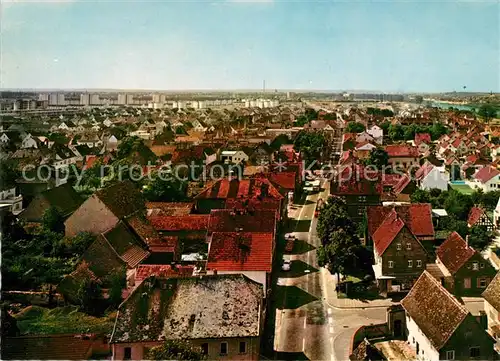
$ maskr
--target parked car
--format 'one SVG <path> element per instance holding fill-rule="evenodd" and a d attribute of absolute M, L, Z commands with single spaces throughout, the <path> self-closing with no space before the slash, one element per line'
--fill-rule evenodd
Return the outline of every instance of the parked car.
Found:
<path fill-rule="evenodd" d="M 282 270 L 285 271 L 289 271 L 291 266 L 291 261 L 289 260 L 285 260 L 283 261 Z"/>

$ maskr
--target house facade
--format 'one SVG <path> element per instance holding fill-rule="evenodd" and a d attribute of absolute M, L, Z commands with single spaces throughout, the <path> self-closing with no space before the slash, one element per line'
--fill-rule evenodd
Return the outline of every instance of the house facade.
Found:
<path fill-rule="evenodd" d="M 484 298 L 484 308 L 487 318 L 488 328 L 488 332 L 494 337 L 497 342 L 500 341 L 500 273 L 497 273 L 486 289 L 481 296 Z"/>
<path fill-rule="evenodd" d="M 380 293 L 385 296 L 392 293 L 405 292 L 409 290 L 415 281 L 425 269 L 428 259 L 428 253 L 422 244 L 414 235 L 399 216 L 395 210 L 392 210 L 381 225 L 377 228 L 372 237 L 373 241 L 374 257 L 375 263 L 373 267 Z"/>
<path fill-rule="evenodd" d="M 113 360 L 136 360 L 145 359 L 150 348 L 162 344 L 162 339 L 187 340 L 200 349 L 209 360 L 260 360 L 260 339 L 263 321 L 263 294 L 262 285 L 241 275 L 224 275 L 165 279 L 153 276 L 144 280 L 120 306 L 110 342 L 112 347 Z"/>
<path fill-rule="evenodd" d="M 481 254 L 468 246 L 466 241 L 457 233 L 453 231 L 449 236 L 436 251 L 436 262 L 443 274 L 444 279 L 440 280 L 448 291 L 458 296 L 480 296 L 489 284 L 497 272 L 489 260 L 483 258 Z"/>
<path fill-rule="evenodd" d="M 493 345 L 494 341 L 481 325 L 457 299 L 452 295 L 431 275 L 426 271 L 424 271 L 408 294 L 401 302 L 406 314 L 406 332 L 408 344 L 414 349 L 418 359 L 431 361 L 446 360 L 468 360 L 472 359 L 493 360 L 495 356 Z"/>
<path fill-rule="evenodd" d="M 246 153 L 242 151 L 237 150 L 235 151 L 222 151 L 220 155 L 222 161 L 226 163 L 233 164 L 239 164 L 244 162 L 248 162 L 249 157 Z"/>

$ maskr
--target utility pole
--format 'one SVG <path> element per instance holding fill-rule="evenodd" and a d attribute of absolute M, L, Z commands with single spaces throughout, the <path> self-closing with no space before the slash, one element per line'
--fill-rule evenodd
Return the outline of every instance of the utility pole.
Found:
<path fill-rule="evenodd" d="M 263 80 L 263 93 L 265 93 L 266 87 L 265 89 L 266 83 L 265 85 L 265 80 Z"/>

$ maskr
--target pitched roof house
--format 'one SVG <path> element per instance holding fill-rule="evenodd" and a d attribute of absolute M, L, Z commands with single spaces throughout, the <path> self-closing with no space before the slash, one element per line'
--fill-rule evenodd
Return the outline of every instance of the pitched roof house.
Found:
<path fill-rule="evenodd" d="M 495 227 L 492 220 L 490 218 L 483 207 L 472 207 L 469 213 L 467 223 L 469 227 L 480 226 L 486 226 L 489 231 L 492 231 Z"/>
<path fill-rule="evenodd" d="M 441 246 L 437 250 L 436 254 L 437 256 L 436 262 L 444 276 L 441 282 L 450 292 L 458 296 L 479 296 L 489 284 L 496 272 L 494 268 L 489 261 L 483 258 L 480 253 L 471 248 L 467 243 L 457 232 L 452 232 Z"/>
<path fill-rule="evenodd" d="M 83 200 L 70 184 L 65 184 L 58 187 L 52 188 L 43 192 L 35 197 L 26 208 L 19 216 L 22 219 L 27 222 L 41 223 L 44 214 L 50 207 L 54 207 L 62 217 L 69 217 L 83 202 Z"/>
<path fill-rule="evenodd" d="M 274 246 L 274 233 L 252 232 L 242 232 L 214 232 L 209 238 L 209 245 L 208 258 L 206 268 L 209 274 L 229 274 L 240 273 L 263 285 L 265 293 L 269 284 L 272 269 Z"/>
<path fill-rule="evenodd" d="M 145 358 L 148 348 L 161 344 L 163 340 L 189 340 L 195 347 L 199 347 L 207 355 L 207 359 L 218 359 L 223 355 L 229 359 L 241 358 L 246 353 L 245 359 L 258 360 L 261 330 L 263 290 L 261 285 L 240 274 L 186 278 L 171 278 L 167 279 L 152 277 L 145 279 L 120 306 L 118 312 L 110 342 L 112 346 L 114 360 L 132 359 L 137 360 Z"/>
<path fill-rule="evenodd" d="M 500 272 L 498 272 L 483 293 L 482 296 L 484 299 L 484 309 L 487 316 L 488 324 L 488 330 L 495 338 L 498 342 L 500 338 Z"/>
<path fill-rule="evenodd" d="M 417 184 L 420 189 L 428 190 L 436 188 L 444 191 L 448 189 L 448 182 L 450 177 L 448 172 L 442 167 L 437 167 L 428 161 L 427 161 L 415 172 L 415 177 Z"/>
<path fill-rule="evenodd" d="M 198 212 L 203 213 L 209 213 L 212 209 L 237 208 L 270 209 L 277 210 L 280 216 L 284 213 L 286 200 L 276 187 L 267 179 L 262 177 L 254 177 L 256 178 L 237 180 L 239 179 L 222 179 L 216 182 L 194 197 L 196 203 L 195 207 Z"/>
<path fill-rule="evenodd" d="M 373 232 L 372 236 L 375 262 L 373 267 L 379 290 L 382 295 L 386 295 L 396 292 L 403 292 L 409 290 L 413 283 L 425 268 L 428 260 L 428 254 L 424 246 L 418 238 L 413 234 L 412 229 L 419 233 L 433 234 L 432 221 L 430 227 L 427 227 L 416 212 L 413 215 L 409 212 L 403 211 L 401 216 L 395 209 L 391 209 L 385 216 L 381 217 L 382 221 L 377 227 L 376 221 L 369 227 Z"/>
<path fill-rule="evenodd" d="M 145 208 L 143 196 L 130 181 L 124 181 L 112 185 L 96 192 L 90 197 L 65 221 L 66 233 L 67 236 L 73 236 L 80 232 L 89 232 L 95 234 L 99 234 L 111 229 L 122 219 L 136 212 L 142 212 Z"/>
<path fill-rule="evenodd" d="M 485 192 L 491 191 L 499 189 L 500 185 L 500 171 L 493 167 L 489 166 L 485 166 L 476 172 L 473 176 L 473 182 L 470 183 L 471 187 L 481 189 Z"/>
<path fill-rule="evenodd" d="M 415 349 L 417 356 L 429 360 L 482 359 L 486 360 L 494 358 L 493 340 L 465 307 L 432 276 L 425 270 L 401 303 L 406 312 L 406 328 L 408 332 L 408 342 Z"/>

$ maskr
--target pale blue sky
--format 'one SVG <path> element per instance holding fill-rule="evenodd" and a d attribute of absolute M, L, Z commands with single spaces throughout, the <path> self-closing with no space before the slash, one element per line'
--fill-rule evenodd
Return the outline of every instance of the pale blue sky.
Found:
<path fill-rule="evenodd" d="M 303 89 L 409 91 L 459 91 L 465 84 L 470 91 L 500 91 L 500 30 L 498 1 L 400 1 L 396 2 L 276 1 L 247 2 L 235 1 L 111 1 L 20 2 L 12 1 L 2 4 L 1 85 L 6 88 L 91 88 L 144 89 L 260 89 L 265 78 L 268 89 Z"/>

